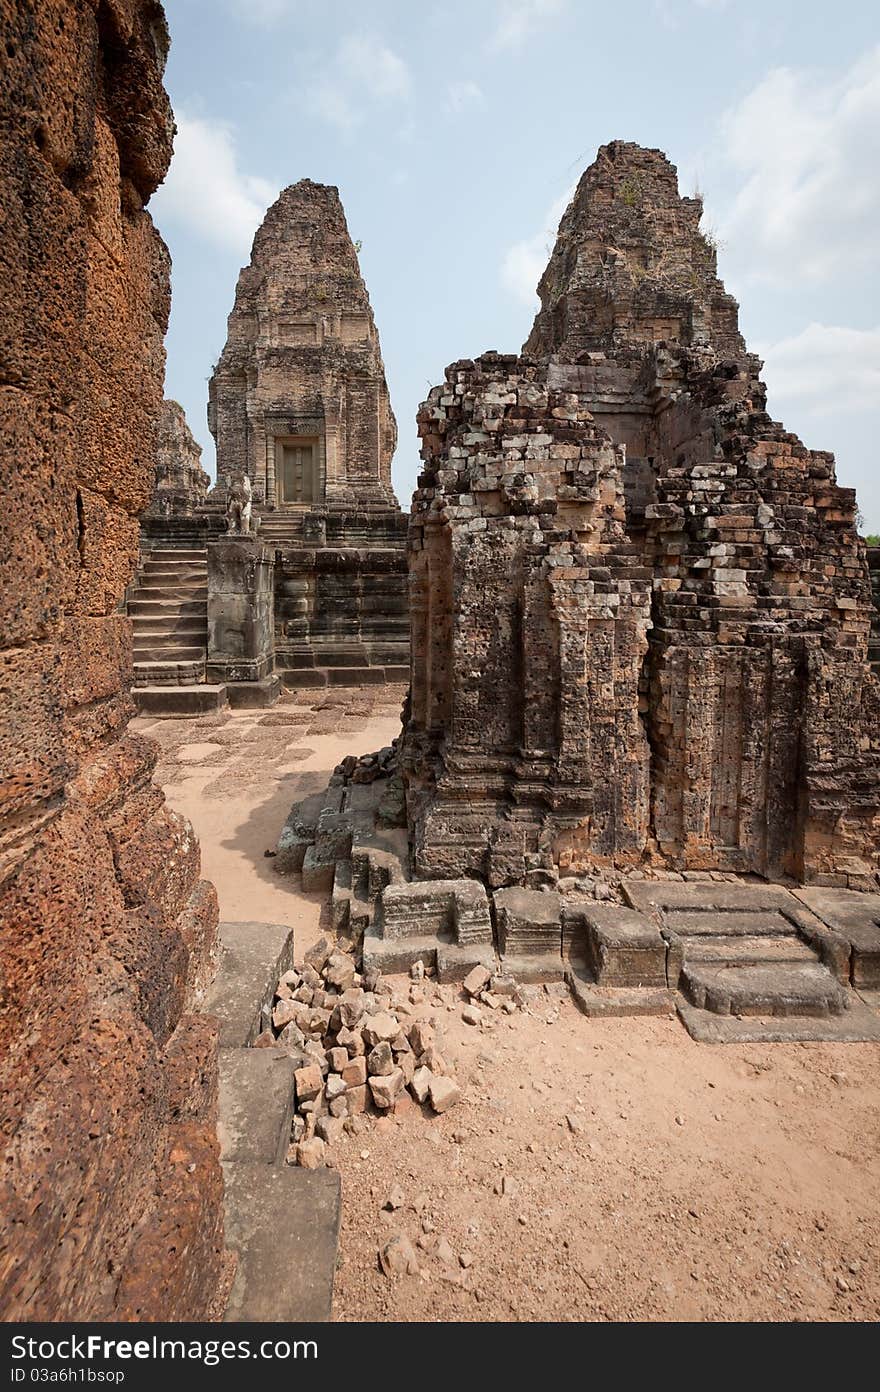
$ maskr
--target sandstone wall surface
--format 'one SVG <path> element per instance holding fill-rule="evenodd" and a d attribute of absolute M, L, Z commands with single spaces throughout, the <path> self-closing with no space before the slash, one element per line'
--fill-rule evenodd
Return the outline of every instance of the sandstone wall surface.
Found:
<path fill-rule="evenodd" d="M 168 809 L 151 778 L 156 753 L 151 743 L 129 733 L 131 657 L 130 623 L 118 611 L 137 556 L 138 521 L 154 482 L 155 426 L 161 403 L 169 287 L 169 258 L 144 206 L 169 166 L 173 127 L 162 79 L 168 39 L 162 8 L 151 0 L 61 0 L 49 4 L 2 0 L 2 306 L 0 310 L 0 407 L 4 508 L 0 517 L 0 1138 L 4 1155 L 0 1198 L 0 1315 L 8 1319 L 198 1318 L 215 1298 L 222 1261 L 221 1179 L 216 1138 L 216 1042 L 211 1021 L 190 1012 L 211 973 L 217 918 L 216 895 L 199 877 L 199 848 L 189 824 Z"/>

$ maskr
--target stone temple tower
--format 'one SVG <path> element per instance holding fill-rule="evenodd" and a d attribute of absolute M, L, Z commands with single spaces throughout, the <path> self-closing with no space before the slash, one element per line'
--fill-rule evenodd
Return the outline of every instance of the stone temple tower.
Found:
<path fill-rule="evenodd" d="M 281 554 L 276 569 L 276 667 L 296 672 L 298 684 L 402 679 L 407 658 L 405 523 L 391 485 L 391 463 L 397 436 L 373 314 L 337 189 L 304 179 L 281 193 L 255 236 L 250 264 L 240 273 L 225 346 L 210 382 L 208 420 L 216 442 L 218 482 L 221 488 L 236 471 L 250 475 L 262 539 Z"/>
<path fill-rule="evenodd" d="M 371 307 L 337 189 L 305 180 L 283 190 L 255 236 L 250 265 L 241 271 L 228 327 L 228 339 L 210 384 L 209 424 L 217 444 L 218 479 L 240 469 L 249 473 L 257 497 L 271 507 L 326 505 L 351 508 L 352 504 L 397 508 L 389 475 L 397 434 Z"/>

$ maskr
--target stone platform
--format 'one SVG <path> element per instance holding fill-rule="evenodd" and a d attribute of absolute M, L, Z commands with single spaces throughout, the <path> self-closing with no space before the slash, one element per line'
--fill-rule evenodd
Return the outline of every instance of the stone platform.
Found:
<path fill-rule="evenodd" d="M 668 872 L 603 880 L 565 879 L 536 888 L 511 885 L 490 889 L 478 878 L 414 879 L 394 749 L 339 766 L 325 792 L 311 796 L 291 810 L 274 863 L 281 873 L 302 873 L 304 888 L 330 891 L 333 931 L 361 950 L 364 968 L 403 973 L 419 961 L 435 970 L 440 981 L 459 981 L 476 965 L 528 982 L 566 980 L 578 1006 L 588 1017 L 677 1013 L 694 1038 L 709 1042 L 775 1040 L 880 1040 L 880 1016 L 871 1008 L 880 989 L 880 895 L 772 884 L 750 877 L 706 873 L 688 878 Z"/>

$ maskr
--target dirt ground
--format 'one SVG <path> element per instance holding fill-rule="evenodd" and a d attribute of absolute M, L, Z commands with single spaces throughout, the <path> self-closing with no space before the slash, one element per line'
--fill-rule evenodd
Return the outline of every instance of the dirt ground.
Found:
<path fill-rule="evenodd" d="M 694 1043 L 675 1019 L 586 1020 L 567 999 L 543 991 L 511 1017 L 484 1010 L 483 1027 L 465 1025 L 456 992 L 429 990 L 418 1013 L 435 1017 L 465 1099 L 440 1118 L 413 1109 L 407 1116 L 373 1120 L 331 1154 L 342 1176 L 343 1216 L 334 1308 L 336 1320 L 876 1320 L 880 1314 L 880 1089 L 877 1044 L 708 1046 Z M 217 884 L 223 917 L 280 921 L 295 927 L 299 953 L 317 936 L 322 896 L 302 894 L 298 879 L 278 876 L 263 851 L 273 848 L 291 803 L 321 786 L 342 755 L 379 749 L 398 732 L 402 690 L 388 689 L 290 697 L 272 711 L 188 720 L 138 720 L 163 749 L 157 775 L 171 804 L 191 818 L 202 843 L 203 872 Z M 419 1273 L 389 1279 L 379 1270 L 378 1250 L 400 1232 L 416 1245 Z"/>

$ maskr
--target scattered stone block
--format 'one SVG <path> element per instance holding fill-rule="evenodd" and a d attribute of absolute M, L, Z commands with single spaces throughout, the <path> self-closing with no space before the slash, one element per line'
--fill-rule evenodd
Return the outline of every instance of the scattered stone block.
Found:
<path fill-rule="evenodd" d="M 344 1135 L 343 1126 L 343 1120 L 341 1116 L 337 1117 L 332 1115 L 319 1117 L 315 1125 L 316 1136 L 325 1142 L 328 1147 L 338 1144 Z"/>
<path fill-rule="evenodd" d="M 395 1063 L 391 1048 L 387 1041 L 382 1041 L 374 1047 L 366 1057 L 367 1073 L 372 1076 L 385 1076 L 393 1072 L 395 1068 Z"/>
<path fill-rule="evenodd" d="M 335 1073 L 331 1073 L 327 1078 L 324 1085 L 324 1092 L 328 1102 L 332 1102 L 335 1098 L 339 1098 L 347 1090 L 345 1082 L 339 1074 Z"/>
<path fill-rule="evenodd" d="M 399 1022 L 392 1016 L 384 1012 L 379 1012 L 368 1017 L 363 1026 L 363 1037 L 366 1044 L 371 1048 L 377 1044 L 383 1042 L 390 1044 L 397 1036 L 400 1030 Z"/>
<path fill-rule="evenodd" d="M 400 1068 L 394 1068 L 389 1074 L 378 1076 L 370 1076 L 369 1081 L 369 1086 L 375 1105 L 381 1110 L 387 1110 L 391 1108 L 405 1085 L 404 1076 Z"/>
<path fill-rule="evenodd" d="M 431 1084 L 433 1080 L 433 1074 L 429 1068 L 423 1066 L 415 1069 L 410 1085 L 412 1093 L 418 1103 L 423 1104 L 428 1100 Z"/>
<path fill-rule="evenodd" d="M 317 1135 L 297 1143 L 295 1152 L 297 1164 L 306 1169 L 316 1169 L 323 1166 L 326 1161 L 326 1142 Z"/>
<path fill-rule="evenodd" d="M 370 1091 L 365 1083 L 363 1086 L 357 1086 L 348 1088 L 344 1096 L 349 1116 L 354 1116 L 366 1112 L 370 1099 Z"/>
<path fill-rule="evenodd" d="M 379 1258 L 381 1270 L 389 1278 L 408 1275 L 417 1275 L 419 1270 L 417 1254 L 409 1239 L 401 1235 L 396 1235 L 379 1251 Z"/>
<path fill-rule="evenodd" d="M 492 979 L 492 971 L 488 966 L 478 965 L 473 968 L 464 979 L 462 983 L 464 989 L 471 997 L 478 996 L 485 988 Z"/>
<path fill-rule="evenodd" d="M 361 1056 L 350 1059 L 342 1068 L 341 1075 L 347 1089 L 361 1087 L 366 1084 L 368 1071 L 367 1059 Z"/>
<path fill-rule="evenodd" d="M 298 1105 L 304 1102 L 312 1101 L 320 1095 L 323 1087 L 323 1078 L 319 1067 L 313 1064 L 296 1070 L 294 1074 L 294 1080 Z"/>
<path fill-rule="evenodd" d="M 458 1103 L 461 1099 L 461 1090 L 453 1078 L 432 1076 L 429 1088 L 430 1105 L 436 1113 L 442 1114 Z"/>

